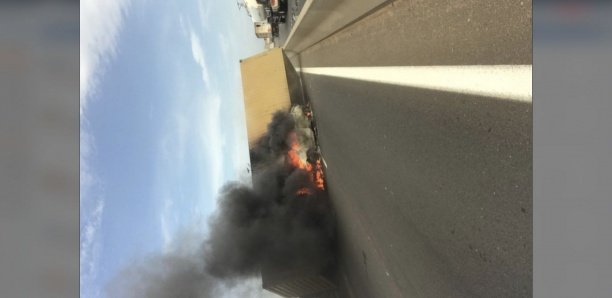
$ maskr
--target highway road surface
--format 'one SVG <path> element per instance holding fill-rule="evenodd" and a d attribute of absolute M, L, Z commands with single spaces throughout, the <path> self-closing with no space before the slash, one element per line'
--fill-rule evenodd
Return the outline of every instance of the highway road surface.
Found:
<path fill-rule="evenodd" d="M 283 45 L 287 39 L 293 27 L 296 23 L 298 17 L 306 1 L 307 0 L 287 0 L 288 9 L 287 13 L 286 22 L 283 24 L 279 24 L 279 37 L 275 41 L 278 47 Z"/>
<path fill-rule="evenodd" d="M 293 64 L 301 70 L 305 91 L 313 106 L 327 175 L 328 188 L 338 215 L 341 295 L 348 297 L 530 297 L 532 292 L 532 142 L 531 65 L 531 1 L 428 1 L 395 1 L 293 57 Z"/>

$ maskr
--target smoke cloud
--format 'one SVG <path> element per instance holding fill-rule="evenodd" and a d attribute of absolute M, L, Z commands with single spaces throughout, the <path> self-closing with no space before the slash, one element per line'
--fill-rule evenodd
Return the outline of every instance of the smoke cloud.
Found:
<path fill-rule="evenodd" d="M 278 112 L 273 115 L 272 121 L 268 125 L 268 130 L 266 134 L 259 139 L 250 151 L 251 166 L 256 172 L 260 167 L 268 165 L 283 155 L 289 148 L 287 141 L 287 139 L 291 131 L 295 130 L 295 123 L 293 119 L 288 113 Z"/>
<path fill-rule="evenodd" d="M 108 293 L 113 297 L 221 297 L 224 290 L 258 276 L 262 271 L 284 271 L 303 267 L 327 269 L 334 264 L 334 220 L 329 201 L 325 192 L 315 187 L 308 173 L 285 162 L 285 157 L 291 146 L 289 142 L 292 133 L 303 139 L 313 132 L 296 125 L 296 118 L 285 112 L 277 112 L 268 126 L 268 132 L 258 140 L 250 152 L 253 172 L 252 185 L 233 183 L 224 186 L 219 197 L 217 211 L 209 221 L 209 233 L 197 252 L 190 256 L 171 254 L 154 257 L 126 268 L 110 284 Z M 299 194 L 299 189 L 309 189 L 308 193 Z"/>
<path fill-rule="evenodd" d="M 168 255 L 155 256 L 145 260 L 135 263 L 123 269 L 121 273 L 112 280 L 107 289 L 107 297 L 114 297 L 149 298 L 191 297 L 197 297 L 206 298 L 219 296 L 218 289 L 219 285 L 216 285 L 214 278 L 207 274 L 201 261 L 193 257 L 183 256 L 176 254 L 166 254 Z"/>

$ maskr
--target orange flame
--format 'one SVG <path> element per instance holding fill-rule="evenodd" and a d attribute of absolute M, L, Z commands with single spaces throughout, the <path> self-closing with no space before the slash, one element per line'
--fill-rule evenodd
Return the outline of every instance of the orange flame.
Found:
<path fill-rule="evenodd" d="M 312 194 L 311 190 L 305 187 L 299 189 L 297 189 L 299 190 L 295 193 L 299 196 L 311 195 Z"/>
<path fill-rule="evenodd" d="M 290 164 L 296 168 L 297 168 L 310 172 L 312 171 L 312 165 L 306 162 L 302 162 L 298 155 L 297 150 L 299 149 L 293 149 L 293 145 L 292 148 L 288 153 L 289 160 Z"/>
<path fill-rule="evenodd" d="M 300 145 L 297 139 L 297 136 L 295 132 L 292 132 L 289 137 L 291 143 L 290 148 L 287 154 L 287 159 L 290 165 L 296 168 L 301 169 L 309 173 L 309 176 L 311 180 L 316 187 L 321 190 L 325 189 L 325 184 L 323 176 L 323 171 L 320 159 L 317 159 L 314 166 L 306 161 L 301 160 L 299 156 Z M 302 188 L 297 191 L 297 195 L 309 195 L 313 193 L 310 190 L 306 188 Z"/>
<path fill-rule="evenodd" d="M 325 188 L 324 185 L 323 172 L 322 168 L 321 161 L 322 160 L 318 159 L 316 161 L 314 177 L 314 180 L 316 187 L 322 190 L 326 189 Z"/>
<path fill-rule="evenodd" d="M 297 168 L 310 172 L 312 171 L 312 165 L 307 162 L 302 161 L 299 157 L 298 150 L 299 152 L 300 146 L 297 140 L 297 136 L 295 132 L 292 132 L 290 136 L 291 146 L 291 147 L 288 153 L 289 163 L 296 168 Z"/>

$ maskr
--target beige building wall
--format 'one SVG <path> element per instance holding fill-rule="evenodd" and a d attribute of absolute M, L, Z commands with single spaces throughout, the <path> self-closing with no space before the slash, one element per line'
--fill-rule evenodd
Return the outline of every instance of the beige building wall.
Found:
<path fill-rule="evenodd" d="M 289 88 L 287 80 L 284 55 L 280 48 L 275 48 L 254 56 L 241 60 L 240 64 L 243 89 L 249 147 L 252 147 L 255 141 L 266 132 L 268 123 L 270 122 L 274 113 L 279 110 L 283 110 L 288 111 L 291 105 Z"/>

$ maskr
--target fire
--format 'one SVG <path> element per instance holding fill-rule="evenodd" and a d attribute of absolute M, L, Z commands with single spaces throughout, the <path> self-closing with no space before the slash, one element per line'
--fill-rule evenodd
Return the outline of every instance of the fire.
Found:
<path fill-rule="evenodd" d="M 315 187 L 321 190 L 325 189 L 325 184 L 323 176 L 323 171 L 320 158 L 317 159 L 314 166 L 310 163 L 306 161 L 301 159 L 299 153 L 301 149 L 298 140 L 296 132 L 292 132 L 289 137 L 290 144 L 290 148 L 287 154 L 287 160 L 290 165 L 298 169 L 301 169 L 309 173 L 309 176 Z M 297 195 L 309 195 L 313 193 L 307 188 L 302 188 L 297 191 Z"/>
<path fill-rule="evenodd" d="M 305 116 L 310 120 L 312 120 L 312 112 L 310 108 L 310 106 L 311 105 L 307 104 L 306 105 L 303 109 Z"/>
<path fill-rule="evenodd" d="M 297 189 L 299 190 L 295 193 L 299 196 L 311 195 L 312 193 L 313 192 L 309 189 L 305 187 L 299 189 Z"/>
<path fill-rule="evenodd" d="M 292 132 L 290 136 L 291 143 L 289 152 L 288 153 L 289 163 L 296 168 L 297 168 L 310 172 L 312 171 L 312 165 L 306 161 L 302 161 L 299 155 L 300 146 L 298 142 L 296 133 Z"/>
<path fill-rule="evenodd" d="M 316 161 L 315 167 L 314 180 L 316 187 L 322 190 L 326 189 L 325 188 L 324 185 L 323 172 L 320 158 L 319 157 Z"/>

